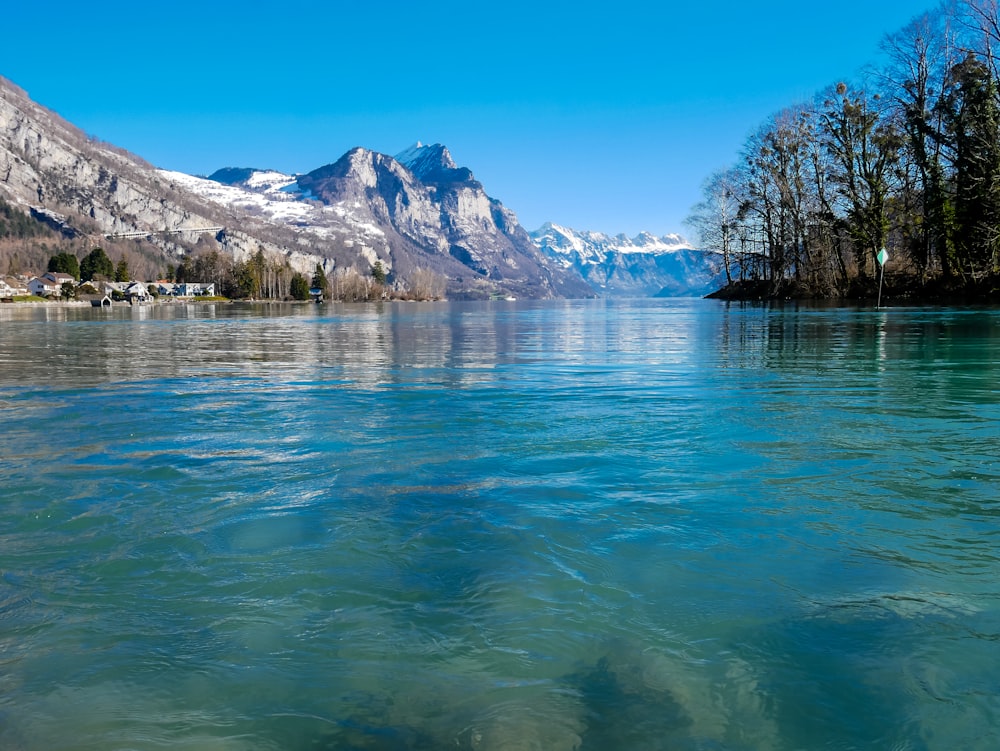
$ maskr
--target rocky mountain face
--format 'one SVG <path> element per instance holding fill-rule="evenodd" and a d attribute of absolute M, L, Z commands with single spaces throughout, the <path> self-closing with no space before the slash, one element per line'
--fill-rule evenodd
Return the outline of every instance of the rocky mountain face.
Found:
<path fill-rule="evenodd" d="M 723 286 L 725 281 L 720 261 L 716 254 L 693 249 L 679 234 L 657 237 L 645 232 L 632 239 L 624 235 L 610 236 L 599 232 L 579 231 L 548 223 L 531 234 L 532 240 L 542 253 L 568 270 L 573 270 L 587 282 L 594 292 L 602 296 L 642 297 L 655 296 L 669 297 L 702 296 Z"/>
<path fill-rule="evenodd" d="M 219 250 L 239 261 L 260 250 L 302 271 L 311 272 L 318 262 L 329 273 L 350 267 L 364 275 L 380 260 L 392 283 L 403 286 L 418 269 L 447 278 L 446 294 L 451 298 L 511 295 L 522 297 L 579 297 L 593 294 L 577 275 L 543 257 L 511 212 L 486 194 L 469 170 L 457 167 L 443 146 L 416 146 L 398 159 L 360 148 L 352 150 L 332 164 L 298 177 L 257 170 L 223 170 L 209 180 L 157 169 L 125 151 L 93 139 L 35 102 L 10 82 L 0 78 L 0 199 L 79 244 L 79 255 L 93 246 L 139 248 L 151 265 L 161 267 L 203 250 Z"/>
<path fill-rule="evenodd" d="M 299 176 L 248 168 L 223 168 L 207 179 L 159 169 L 123 150 L 89 137 L 54 113 L 33 102 L 25 92 L 0 77 L 0 209 L 19 211 L 43 228 L 49 245 L 40 244 L 33 262 L 36 267 L 54 238 L 81 257 L 100 244 L 114 257 L 128 257 L 131 270 L 153 279 L 169 265 L 203 252 L 220 252 L 239 262 L 259 252 L 296 270 L 311 274 L 318 262 L 328 274 L 351 269 L 365 276 L 380 261 L 390 283 L 405 288 L 414 276 L 430 274 L 446 281 L 446 296 L 455 299 L 500 295 L 531 298 L 580 297 L 614 294 L 647 295 L 669 288 L 679 294 L 691 293 L 701 267 L 696 252 L 672 247 L 659 254 L 640 237 L 628 244 L 591 233 L 578 233 L 547 225 L 530 237 L 511 210 L 488 195 L 469 169 L 456 165 L 445 146 L 417 144 L 394 157 L 357 147 L 333 163 Z M 0 241 L 0 272 L 16 271 L 13 262 Z"/>
<path fill-rule="evenodd" d="M 206 248 L 220 249 L 239 257 L 265 247 L 270 254 L 283 252 L 251 219 L 184 191 L 166 174 L 126 151 L 90 137 L 54 113 L 33 102 L 24 91 L 0 77 L 0 200 L 59 234 L 58 245 L 81 256 L 98 244 L 132 258 L 131 268 L 139 273 L 161 272 L 167 263 Z"/>
<path fill-rule="evenodd" d="M 377 256 L 391 273 L 407 276 L 421 265 L 446 276 L 452 284 L 451 296 L 481 297 L 500 291 L 529 298 L 593 296 L 591 290 L 574 274 L 549 261 L 539 253 L 511 211 L 487 194 L 469 170 L 457 166 L 444 146 L 418 144 L 395 158 L 357 147 L 335 163 L 296 178 L 298 195 L 321 203 L 321 210 L 349 219 L 353 225 L 381 230 L 381 234 L 370 232 L 364 250 Z"/>

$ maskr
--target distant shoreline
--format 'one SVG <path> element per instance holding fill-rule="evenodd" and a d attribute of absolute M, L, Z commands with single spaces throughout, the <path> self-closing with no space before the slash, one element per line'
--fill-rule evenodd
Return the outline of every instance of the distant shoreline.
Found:
<path fill-rule="evenodd" d="M 228 304 L 235 301 L 228 299 L 199 300 L 195 298 L 181 298 L 177 299 L 150 301 L 133 305 L 125 301 L 112 301 L 112 307 L 133 307 L 137 308 L 161 305 L 190 304 Z M 33 306 L 56 307 L 99 307 L 86 300 L 15 300 L 0 302 L 4 306 Z"/>
<path fill-rule="evenodd" d="M 737 280 L 707 295 L 706 298 L 729 301 L 790 301 L 859 304 L 876 303 L 879 298 L 878 279 L 854 279 L 845 291 L 821 290 L 796 280 Z M 904 274 L 887 274 L 882 285 L 881 303 L 929 305 L 1000 305 L 1000 277 L 992 277 L 975 282 L 949 281 L 939 278 L 926 281 Z"/>

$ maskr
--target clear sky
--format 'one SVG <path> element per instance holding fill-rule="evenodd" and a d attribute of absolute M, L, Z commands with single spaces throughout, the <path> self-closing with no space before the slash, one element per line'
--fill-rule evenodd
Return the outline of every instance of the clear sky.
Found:
<path fill-rule="evenodd" d="M 537 0 L 415 2 L 332 0 L 308 3 L 207 0 L 166 3 L 56 2 L 9 2 L 1 13 L 0 73 L 91 135 L 130 150 L 157 166 L 202 175 L 224 166 L 271 168 L 295 174 L 333 162 L 355 145 L 394 155 L 417 141 L 445 143 L 458 163 L 471 169 L 489 193 L 514 211 L 529 231 L 546 221 L 614 234 L 685 232 L 682 222 L 701 195 L 702 182 L 712 171 L 734 164 L 747 137 L 770 115 L 858 72 L 877 57 L 880 39 L 936 4 L 927 0 L 851 0 L 811 4 L 801 0 L 686 2 L 632 1 L 592 3 Z"/>

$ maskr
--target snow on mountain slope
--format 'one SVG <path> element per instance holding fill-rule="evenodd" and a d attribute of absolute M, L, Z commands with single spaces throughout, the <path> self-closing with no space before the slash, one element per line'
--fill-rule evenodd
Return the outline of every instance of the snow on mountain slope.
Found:
<path fill-rule="evenodd" d="M 185 190 L 225 207 L 231 207 L 271 222 L 284 225 L 322 238 L 337 234 L 351 239 L 357 236 L 370 239 L 383 237 L 385 233 L 380 227 L 360 216 L 350 206 L 340 205 L 327 206 L 311 200 L 298 188 L 297 177 L 273 171 L 251 170 L 238 182 L 227 184 L 208 178 L 195 177 L 184 173 L 160 170 L 160 174 Z"/>
<path fill-rule="evenodd" d="M 351 265 L 350 255 L 360 256 L 366 265 L 379 261 L 392 280 L 405 279 L 421 271 L 430 271 L 447 280 L 449 297 L 485 297 L 503 292 L 521 297 L 592 296 L 589 286 L 574 272 L 550 261 L 536 248 L 512 212 L 486 194 L 469 169 L 457 166 L 445 146 L 417 144 L 396 158 L 359 147 L 348 152 L 337 161 L 300 176 L 250 168 L 222 168 L 206 179 L 173 172 L 160 172 L 164 178 L 200 198 L 268 224 L 281 226 L 290 245 L 332 257 L 338 265 Z"/>
<path fill-rule="evenodd" d="M 641 233 L 634 238 L 621 234 L 612 237 L 603 233 L 590 231 L 578 231 L 549 222 L 534 232 L 530 233 L 537 246 L 549 248 L 555 252 L 569 253 L 574 252 L 586 259 L 590 259 L 594 262 L 601 262 L 603 255 L 609 252 L 630 253 L 662 253 L 693 249 L 691 245 L 680 235 L 674 234 L 658 237 L 646 232 Z"/>
<path fill-rule="evenodd" d="M 715 254 L 695 249 L 680 235 L 674 234 L 659 237 L 644 232 L 631 239 L 622 233 L 613 237 L 599 232 L 579 231 L 551 223 L 547 223 L 529 235 L 541 252 L 567 269 L 578 272 L 597 293 L 609 296 L 702 296 L 722 286 L 718 260 Z"/>

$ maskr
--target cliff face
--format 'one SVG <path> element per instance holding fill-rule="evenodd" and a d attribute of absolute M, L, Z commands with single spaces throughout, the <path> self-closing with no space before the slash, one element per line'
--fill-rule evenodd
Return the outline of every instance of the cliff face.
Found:
<path fill-rule="evenodd" d="M 444 146 L 417 146 L 395 158 L 357 147 L 336 162 L 297 179 L 298 190 L 359 225 L 378 226 L 384 233 L 371 248 L 388 269 L 405 276 L 420 266 L 448 277 L 451 296 L 479 297 L 501 292 L 532 298 L 593 296 L 592 292 L 577 275 L 548 262 L 536 249 L 512 212 L 490 197 L 468 169 L 457 168 Z"/>
<path fill-rule="evenodd" d="M 25 92 L 0 77 L 0 199 L 58 230 L 65 239 L 77 241 L 81 250 L 98 245 L 126 245 L 150 258 L 150 268 L 159 268 L 206 244 L 221 248 L 238 257 L 262 245 L 274 253 L 282 250 L 266 237 L 255 238 L 233 213 L 184 191 L 162 173 L 133 154 L 90 138 L 60 117 L 33 102 Z M 205 227 L 224 228 L 204 233 Z"/>
<path fill-rule="evenodd" d="M 199 215 L 196 207 L 182 205 L 185 201 L 157 178 L 155 170 L 139 159 L 111 146 L 94 141 L 62 119 L 32 102 L 23 91 L 0 79 L 0 191 L 9 202 L 24 206 L 32 206 L 64 215 L 87 234 L 120 233 L 152 229 L 174 229 L 191 220 L 202 220 L 207 226 L 219 218 Z"/>
<path fill-rule="evenodd" d="M 139 243 L 165 264 L 205 248 L 218 249 L 239 260 L 260 249 L 302 271 L 311 271 L 318 262 L 327 272 L 350 266 L 365 274 L 375 261 L 381 261 L 393 282 L 403 285 L 419 269 L 446 277 L 448 297 L 484 297 L 495 294 L 535 297 L 587 296 L 593 292 L 578 276 L 550 262 L 538 252 L 511 212 L 489 196 L 468 169 L 457 167 L 444 147 L 416 147 L 409 152 L 412 164 L 364 149 L 353 149 L 334 163 L 298 177 L 248 170 L 223 170 L 215 182 L 155 168 L 123 150 L 91 139 L 65 120 L 33 102 L 25 92 L 0 77 L 0 198 L 82 244 Z"/>

